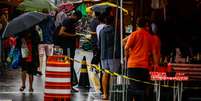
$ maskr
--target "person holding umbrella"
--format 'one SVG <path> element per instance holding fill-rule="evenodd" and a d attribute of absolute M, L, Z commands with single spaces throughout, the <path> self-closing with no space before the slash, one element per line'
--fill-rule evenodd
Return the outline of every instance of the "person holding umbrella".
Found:
<path fill-rule="evenodd" d="M 24 13 L 21 15 L 8 22 L 2 35 L 2 38 L 5 39 L 12 35 L 17 37 L 17 43 L 16 48 L 20 48 L 18 49 L 21 50 L 22 59 L 21 63 L 22 71 L 21 78 L 22 76 L 22 84 L 20 88 L 20 91 L 25 91 L 23 90 L 27 87 L 25 86 L 26 80 L 26 76 L 28 73 L 29 77 L 29 91 L 32 92 L 33 92 L 33 85 L 32 87 L 33 81 L 33 75 L 36 74 L 37 68 L 39 65 L 39 59 L 38 48 L 37 48 L 40 41 L 40 38 L 38 34 L 35 30 L 35 28 L 34 26 L 38 24 L 47 18 L 47 15 L 42 13 L 34 12 L 26 12 L 28 13 Z"/>
<path fill-rule="evenodd" d="M 18 36 L 17 41 L 17 45 L 15 46 L 21 50 L 21 64 L 20 62 L 22 72 L 21 75 L 22 84 L 19 90 L 23 92 L 26 87 L 26 77 L 28 73 L 29 79 L 29 91 L 32 92 L 33 92 L 33 79 L 34 81 L 33 74 L 34 76 L 37 72 L 37 68 L 39 65 L 39 56 L 37 48 L 40 41 L 40 38 L 36 30 L 34 28 L 36 27 L 33 27 L 26 31 L 24 31 Z"/>

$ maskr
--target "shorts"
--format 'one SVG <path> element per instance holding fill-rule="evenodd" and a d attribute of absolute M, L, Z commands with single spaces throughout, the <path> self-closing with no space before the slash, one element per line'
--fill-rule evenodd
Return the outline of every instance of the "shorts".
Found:
<path fill-rule="evenodd" d="M 106 69 L 111 71 L 114 72 L 118 73 L 120 69 L 120 59 L 104 59 L 106 60 L 101 60 L 101 64 L 103 69 Z"/>
<path fill-rule="evenodd" d="M 41 55 L 44 56 L 44 55 L 47 56 L 52 56 L 53 55 L 53 51 L 54 47 L 53 49 L 54 45 L 55 44 L 39 44 L 38 47 L 40 57 Z"/>
<path fill-rule="evenodd" d="M 149 82 L 150 77 L 149 72 L 149 70 L 145 68 L 139 68 L 135 67 L 137 68 L 128 68 L 128 76 L 129 78 L 133 78 L 137 80 L 140 80 L 140 82 L 132 80 L 129 80 L 129 84 L 127 90 L 127 101 L 133 101 L 133 97 L 135 97 L 135 101 L 148 101 L 150 100 L 147 95 L 147 90 L 150 85 L 143 83 L 145 82 Z"/>
<path fill-rule="evenodd" d="M 146 88 L 147 84 L 142 83 L 145 82 L 146 82 L 150 80 L 149 70 L 144 68 L 128 68 L 128 77 L 133 78 L 137 80 L 140 80 L 142 82 L 138 82 L 131 80 L 129 80 L 129 82 L 131 86 L 130 90 L 131 89 L 134 90 L 139 89 L 137 90 L 141 89 L 141 90 Z M 134 89 L 131 88 L 136 88 Z"/>

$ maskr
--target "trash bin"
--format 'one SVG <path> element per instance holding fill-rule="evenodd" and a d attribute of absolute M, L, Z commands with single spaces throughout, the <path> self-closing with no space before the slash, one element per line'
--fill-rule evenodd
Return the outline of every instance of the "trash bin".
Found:
<path fill-rule="evenodd" d="M 71 74 L 70 65 L 70 61 L 68 61 L 66 57 L 62 55 L 58 56 L 59 55 L 55 56 L 49 56 L 47 60 L 46 70 L 45 77 L 44 97 L 44 101 L 70 101 L 71 97 Z"/>

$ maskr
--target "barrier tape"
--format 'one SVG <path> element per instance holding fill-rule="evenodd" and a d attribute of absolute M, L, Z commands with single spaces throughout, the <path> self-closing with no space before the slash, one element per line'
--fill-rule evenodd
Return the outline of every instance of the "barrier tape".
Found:
<path fill-rule="evenodd" d="M 111 70 L 104 69 L 97 65 L 93 64 L 88 64 L 90 63 L 87 64 L 85 60 L 84 62 L 82 61 L 76 60 L 71 58 L 67 56 L 66 55 L 65 60 L 70 59 L 68 60 L 74 61 L 81 64 L 82 65 L 87 65 L 87 68 L 92 69 L 90 68 L 94 68 L 100 72 L 101 71 L 105 72 L 113 76 L 119 76 L 128 80 L 132 80 L 136 82 L 147 84 L 155 86 L 159 86 L 167 88 L 173 88 L 174 89 L 178 87 L 166 85 L 156 84 L 149 82 L 143 81 L 128 77 L 129 76 L 119 74 L 115 72 L 109 71 Z M 184 87 L 184 89 L 189 89 L 200 90 L 201 88 L 201 87 Z"/>

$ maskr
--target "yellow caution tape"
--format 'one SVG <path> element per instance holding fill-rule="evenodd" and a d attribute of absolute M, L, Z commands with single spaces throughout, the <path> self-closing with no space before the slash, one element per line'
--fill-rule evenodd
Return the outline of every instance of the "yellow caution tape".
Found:
<path fill-rule="evenodd" d="M 79 63 L 83 65 L 88 65 L 87 66 L 87 68 L 91 69 L 89 68 L 94 68 L 98 71 L 102 71 L 107 73 L 113 76 L 121 76 L 121 77 L 126 79 L 129 80 L 133 80 L 133 81 L 142 83 L 151 85 L 155 86 L 158 85 L 162 87 L 169 88 L 173 88 L 174 89 L 178 87 L 174 86 L 157 84 L 149 82 L 143 81 L 128 77 L 129 76 L 119 74 L 115 72 L 109 71 L 111 70 L 104 69 L 97 65 L 93 64 L 87 64 L 85 60 L 84 64 L 82 63 L 84 62 L 73 59 L 69 57 L 67 57 L 68 59 Z M 201 87 L 184 87 L 184 89 L 195 89 L 196 90 L 201 89 Z M 81 71 L 84 71 L 85 73 L 85 71 L 81 69 Z"/>

